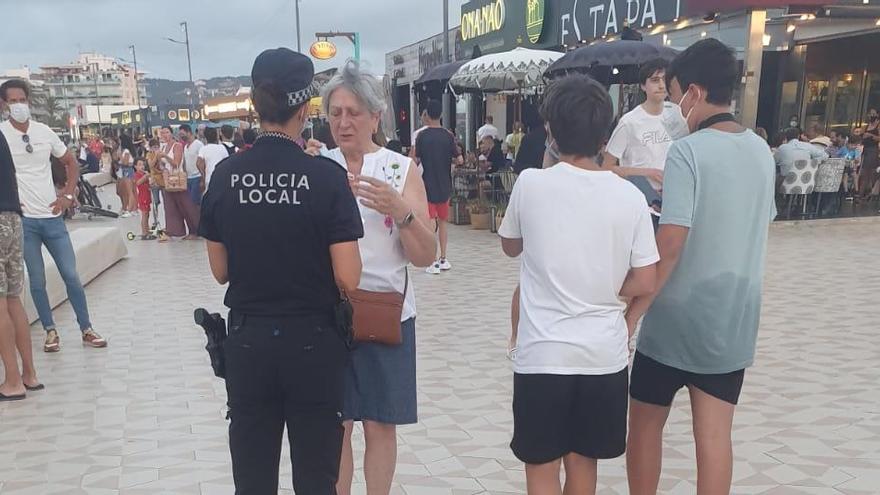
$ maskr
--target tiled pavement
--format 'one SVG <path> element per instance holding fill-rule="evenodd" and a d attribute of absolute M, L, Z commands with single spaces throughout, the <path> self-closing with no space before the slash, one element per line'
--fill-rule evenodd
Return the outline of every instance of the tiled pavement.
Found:
<path fill-rule="evenodd" d="M 190 322 L 193 307 L 220 308 L 223 291 L 210 278 L 202 242 L 160 244 L 131 242 L 130 256 L 87 286 L 94 324 L 111 342 L 105 351 L 81 348 L 69 304 L 56 310 L 64 350 L 54 356 L 39 352 L 40 329 L 34 329 L 38 369 L 48 388 L 22 402 L 0 404 L 0 494 L 232 494 L 224 415 L 224 383 L 212 377 L 204 350 L 204 334 Z M 876 303 L 880 288 L 880 223 L 873 221 L 839 221 L 798 226 L 775 226 L 772 230 L 764 312 L 757 366 L 749 371 L 735 423 L 735 494 L 880 494 L 880 320 Z M 420 312 L 418 323 L 420 424 L 399 430 L 400 452 L 394 494 L 499 494 L 524 492 L 524 470 L 509 452 L 511 375 L 505 355 L 510 294 L 516 281 L 517 262 L 503 258 L 494 235 L 457 228 L 451 232 L 453 272 L 433 277 L 413 271 Z M 662 494 L 695 494 L 695 473 L 686 394 L 680 394 L 668 425 Z M 627 493 L 622 460 L 600 463 L 600 494 Z M 290 494 L 290 466 L 282 461 L 282 487 Z M 365 492 L 360 482 L 355 493 Z"/>

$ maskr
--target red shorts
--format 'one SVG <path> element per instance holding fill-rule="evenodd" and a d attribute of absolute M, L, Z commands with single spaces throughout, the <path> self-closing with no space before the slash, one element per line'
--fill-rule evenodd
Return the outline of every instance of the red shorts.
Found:
<path fill-rule="evenodd" d="M 148 194 L 145 198 L 143 195 L 139 195 L 138 200 L 138 207 L 139 211 L 144 212 L 150 212 L 151 208 L 152 201 L 150 196 Z"/>
<path fill-rule="evenodd" d="M 432 219 L 439 219 L 445 221 L 449 221 L 449 216 L 450 206 L 448 201 L 443 203 L 429 203 L 428 206 L 429 217 Z"/>

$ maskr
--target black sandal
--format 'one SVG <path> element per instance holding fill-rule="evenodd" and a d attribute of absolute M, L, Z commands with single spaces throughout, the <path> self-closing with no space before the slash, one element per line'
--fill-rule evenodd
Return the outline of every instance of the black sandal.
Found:
<path fill-rule="evenodd" d="M 26 394 L 12 395 L 7 396 L 1 393 L 0 394 L 0 402 L 14 401 L 18 401 L 23 400 L 26 398 Z"/>
<path fill-rule="evenodd" d="M 35 386 L 29 386 L 25 384 L 25 387 L 28 392 L 34 392 L 44 390 L 45 388 L 44 384 L 40 383 Z"/>

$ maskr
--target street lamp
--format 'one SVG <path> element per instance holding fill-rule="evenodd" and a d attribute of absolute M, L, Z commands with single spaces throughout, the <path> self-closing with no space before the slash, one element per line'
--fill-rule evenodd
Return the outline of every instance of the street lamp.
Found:
<path fill-rule="evenodd" d="M 297 37 L 297 51 L 302 53 L 301 44 L 300 21 L 300 15 L 299 6 L 300 0 L 294 0 L 295 8 L 296 25 Z"/>
<path fill-rule="evenodd" d="M 178 44 L 182 44 L 186 46 L 187 60 L 188 65 L 190 89 L 191 89 L 190 98 L 190 116 L 192 120 L 194 105 L 195 87 L 193 81 L 191 65 L 190 43 L 188 33 L 188 25 L 186 21 L 184 21 L 179 24 L 185 36 L 185 40 L 181 41 L 166 37 L 165 40 Z"/>
<path fill-rule="evenodd" d="M 139 88 L 138 69 L 137 65 L 136 50 L 134 45 L 130 45 L 129 48 L 131 54 L 133 58 L 135 82 L 136 95 L 138 108 L 140 111 L 142 107 L 141 104 Z"/>
<path fill-rule="evenodd" d="M 354 58 L 356 61 L 360 61 L 360 34 L 356 32 L 340 32 L 331 31 L 327 32 L 319 32 L 314 35 L 319 41 L 322 37 L 325 40 L 332 37 L 345 37 L 354 44 Z"/>

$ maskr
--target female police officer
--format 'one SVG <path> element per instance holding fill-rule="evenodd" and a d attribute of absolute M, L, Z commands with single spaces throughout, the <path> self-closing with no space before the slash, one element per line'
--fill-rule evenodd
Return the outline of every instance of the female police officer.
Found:
<path fill-rule="evenodd" d="M 362 266 L 356 241 L 364 235 L 360 214 L 348 184 L 346 172 L 331 160 L 306 155 L 293 140 L 300 135 L 307 113 L 307 102 L 315 93 L 312 62 L 303 55 L 281 47 L 259 54 L 252 69 L 253 101 L 263 131 L 251 149 L 219 163 L 203 201 L 200 234 L 206 238 L 211 270 L 219 283 L 229 283 L 225 303 L 230 309 L 230 334 L 225 343 L 231 450 L 236 494 L 258 495 L 277 494 L 282 435 L 285 423 L 288 429 L 295 492 L 305 494 L 335 494 L 343 431 L 341 416 L 347 349 L 333 322 L 333 310 L 339 298 L 338 287 L 350 291 L 358 286 Z"/>

